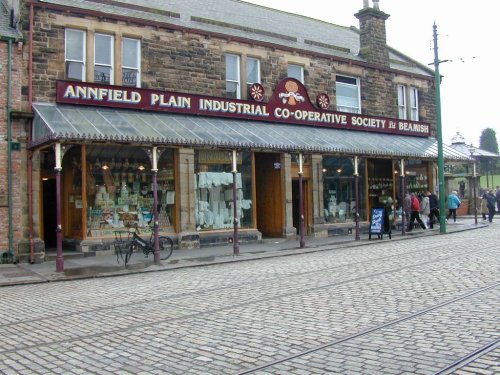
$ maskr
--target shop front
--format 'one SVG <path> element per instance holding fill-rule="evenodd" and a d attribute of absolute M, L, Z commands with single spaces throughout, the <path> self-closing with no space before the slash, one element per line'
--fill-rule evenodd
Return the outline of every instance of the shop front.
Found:
<path fill-rule="evenodd" d="M 54 207 L 49 204 L 54 197 L 54 170 L 61 172 L 61 230 L 64 240 L 86 251 L 108 249 L 115 230 L 135 226 L 146 234 L 157 228 L 159 234 L 171 235 L 181 248 L 231 241 L 236 219 L 241 241 L 252 241 L 267 237 L 296 237 L 302 224 L 305 234 L 321 236 L 335 234 L 341 229 L 352 230 L 356 221 L 369 221 L 371 207 L 390 203 L 397 220 L 403 190 L 422 192 L 434 189 L 434 161 L 437 154 L 436 141 L 429 137 L 429 124 L 327 111 L 312 104 L 304 87 L 298 81 L 289 78 L 280 82 L 268 102 L 225 99 L 151 90 L 66 81 L 57 82 L 57 103 L 34 103 L 35 114 L 31 148 L 40 154 L 40 178 L 47 186 L 40 195 L 40 223 L 46 246 L 53 245 Z M 401 162 L 405 165 L 404 179 L 400 178 Z"/>

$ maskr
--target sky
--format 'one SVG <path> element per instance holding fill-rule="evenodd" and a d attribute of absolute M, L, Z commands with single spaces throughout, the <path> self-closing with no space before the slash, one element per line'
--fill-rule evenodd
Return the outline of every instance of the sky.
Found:
<path fill-rule="evenodd" d="M 465 138 L 465 142 L 478 148 L 481 132 L 487 127 L 495 130 L 498 142 L 500 138 L 500 116 L 495 114 L 500 98 L 499 92 L 500 84 L 498 36 L 498 19 L 494 0 L 459 1 L 455 0 L 379 0 L 379 9 L 390 15 L 386 22 L 387 44 L 415 60 L 434 69 L 433 28 L 434 22 L 437 26 L 438 38 L 439 72 L 443 77 L 440 88 L 443 143 L 450 145 L 452 139 L 458 132 Z M 244 0 L 248 2 L 305 16 L 344 26 L 354 25 L 359 28 L 359 22 L 353 15 L 363 7 L 363 0 Z M 372 7 L 372 0 L 368 2 Z"/>

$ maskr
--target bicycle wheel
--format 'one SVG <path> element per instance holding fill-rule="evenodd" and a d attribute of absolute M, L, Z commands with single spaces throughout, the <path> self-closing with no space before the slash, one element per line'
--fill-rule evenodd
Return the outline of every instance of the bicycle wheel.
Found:
<path fill-rule="evenodd" d="M 134 245 L 135 244 L 131 243 L 126 250 L 125 257 L 125 266 L 128 263 L 134 251 Z"/>
<path fill-rule="evenodd" d="M 159 237 L 160 257 L 161 260 L 165 260 L 169 258 L 172 254 L 173 250 L 173 241 L 170 237 L 166 237 L 162 236 L 163 237 Z"/>

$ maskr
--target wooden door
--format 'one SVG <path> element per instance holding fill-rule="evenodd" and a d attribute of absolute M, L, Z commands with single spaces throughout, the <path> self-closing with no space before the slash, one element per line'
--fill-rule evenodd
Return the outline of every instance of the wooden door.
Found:
<path fill-rule="evenodd" d="M 256 195 L 257 219 L 257 228 L 264 236 L 277 237 L 282 237 L 283 219 L 283 202 L 280 154 L 266 153 L 257 153 L 255 156 L 255 173 Z"/>

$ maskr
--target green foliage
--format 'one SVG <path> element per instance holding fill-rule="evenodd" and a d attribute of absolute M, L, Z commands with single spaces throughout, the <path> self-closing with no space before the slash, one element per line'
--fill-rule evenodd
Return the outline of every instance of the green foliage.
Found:
<path fill-rule="evenodd" d="M 498 154 L 499 151 L 497 139 L 495 130 L 491 128 L 487 128 L 482 131 L 480 138 L 480 145 L 479 147 L 484 150 Z"/>

